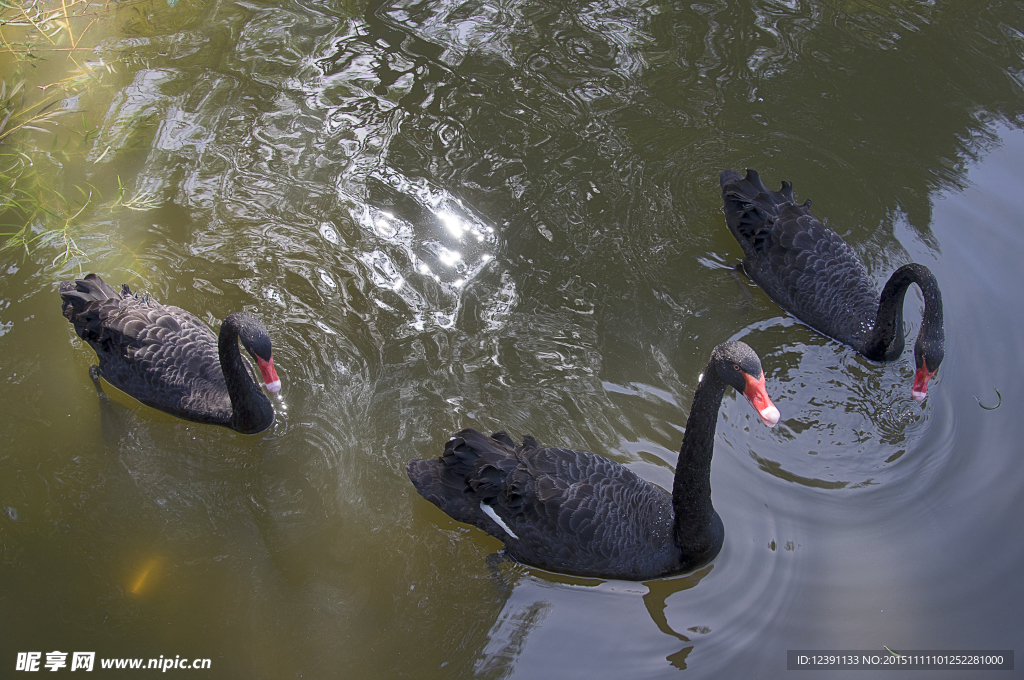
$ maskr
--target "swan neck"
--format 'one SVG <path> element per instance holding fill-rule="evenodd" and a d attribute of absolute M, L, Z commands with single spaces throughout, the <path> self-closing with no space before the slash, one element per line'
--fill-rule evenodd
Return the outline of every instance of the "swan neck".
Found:
<path fill-rule="evenodd" d="M 711 467 L 718 414 L 726 385 L 719 377 L 713 363 L 708 364 L 702 381 L 697 387 L 688 420 L 676 468 L 672 495 L 675 514 L 675 534 L 681 548 L 697 554 L 710 550 L 714 541 L 712 534 L 712 525 L 715 515 L 711 500 Z"/>
<path fill-rule="evenodd" d="M 225 319 L 220 330 L 218 340 L 218 348 L 220 363 L 232 407 L 231 427 L 242 432 L 258 432 L 267 427 L 273 418 L 273 410 L 268 399 L 254 381 L 239 349 L 239 338 L 241 323 L 238 314 L 232 314 Z"/>
<path fill-rule="evenodd" d="M 882 290 L 874 329 L 865 346 L 864 354 L 867 358 L 878 361 L 887 361 L 896 359 L 902 352 L 905 342 L 903 328 L 903 309 L 906 292 L 910 285 L 916 283 L 921 289 L 925 303 L 924 316 L 920 336 L 927 337 L 942 326 L 942 316 L 941 295 L 935 278 L 927 267 L 912 262 L 896 270 L 889 279 Z"/>

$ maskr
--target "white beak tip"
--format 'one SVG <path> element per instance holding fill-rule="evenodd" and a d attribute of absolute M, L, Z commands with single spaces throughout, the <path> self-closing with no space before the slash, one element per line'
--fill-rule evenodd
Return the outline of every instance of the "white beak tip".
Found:
<path fill-rule="evenodd" d="M 773 427 L 780 421 L 780 411 L 773 405 L 771 405 L 758 412 L 763 422 L 769 427 Z"/>
<path fill-rule="evenodd" d="M 281 382 L 279 379 L 265 384 L 267 390 L 272 393 L 276 393 L 280 391 L 281 387 Z"/>

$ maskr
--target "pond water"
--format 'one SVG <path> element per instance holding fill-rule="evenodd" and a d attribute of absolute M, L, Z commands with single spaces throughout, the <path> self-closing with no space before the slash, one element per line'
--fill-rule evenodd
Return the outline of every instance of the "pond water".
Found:
<path fill-rule="evenodd" d="M 27 154 L 38 186 L 73 196 L 66 213 L 6 210 L 4 224 L 28 223 L 32 234 L 68 224 L 74 247 L 64 260 L 56 242 L 0 252 L 0 558 L 0 675 L 12 674 L 18 652 L 95 651 L 98 658 L 210 658 L 213 678 L 555 678 L 784 677 L 788 649 L 1024 650 L 1024 465 L 1020 459 L 1024 306 L 1019 196 L 1024 183 L 1024 6 L 1016 2 L 615 2 L 290 2 L 178 0 L 83 7 L 74 49 L 0 58 L 4 70 L 28 79 L 26 90 L 87 72 L 53 124 L 0 137 L 0 152 Z M 408 458 L 438 456 L 452 431 L 469 426 L 601 453 L 668 487 L 694 388 L 713 346 L 741 338 L 759 352 L 782 422 L 769 430 L 733 391 L 722 402 L 712 473 L 713 500 L 727 531 L 721 555 L 695 574 L 643 583 L 571 578 L 516 565 L 487 566 L 500 542 L 450 519 L 415 493 L 403 470 Z M 877 365 L 791 319 L 732 268 L 741 254 L 721 215 L 718 172 L 755 167 L 773 188 L 783 179 L 855 248 L 880 286 L 900 263 L 920 261 L 937 274 L 945 305 L 946 359 L 923 404 L 911 400 L 912 355 Z M 174 419 L 115 393 L 101 404 L 87 373 L 95 357 L 59 313 L 57 282 L 91 271 L 192 311 L 212 326 L 236 309 L 256 312 L 269 327 L 282 383 L 274 427 L 256 437 Z M 923 302 L 915 287 L 906 298 L 907 337 L 916 337 Z M 950 670 L 942 678 L 976 677 L 975 672 Z"/>

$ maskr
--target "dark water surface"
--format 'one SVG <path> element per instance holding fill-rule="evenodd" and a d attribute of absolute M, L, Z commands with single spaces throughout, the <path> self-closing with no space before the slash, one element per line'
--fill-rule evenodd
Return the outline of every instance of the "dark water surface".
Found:
<path fill-rule="evenodd" d="M 95 651 L 99 657 L 209 657 L 212 669 L 186 675 L 222 678 L 553 678 L 784 677 L 787 649 L 1010 649 L 1024 655 L 1024 512 L 1021 192 L 1024 188 L 1024 7 L 1019 2 L 591 2 L 182 2 L 127 5 L 95 32 L 92 59 L 121 62 L 74 103 L 97 132 L 69 162 L 48 156 L 37 164 L 56 184 L 151 197 L 149 211 L 93 206 L 80 215 L 74 241 L 89 257 L 54 266 L 52 251 L 0 254 L 0 665 L 9 678 L 19 651 Z M 469 425 L 605 454 L 667 487 L 698 376 L 715 344 L 741 337 L 760 354 L 782 423 L 770 431 L 734 392 L 723 401 L 712 473 L 713 500 L 727 530 L 719 558 L 696 574 L 641 584 L 568 578 L 518 566 L 486 566 L 499 542 L 451 520 L 417 495 L 403 472 L 406 459 L 439 455 L 450 432 Z M 916 260 L 936 272 L 945 302 L 946 359 L 923 405 L 910 399 L 913 359 L 874 365 L 790 319 L 731 267 L 741 255 L 721 216 L 718 171 L 756 167 L 772 187 L 784 179 L 861 254 L 879 287 L 897 265 Z M 282 387 L 274 428 L 258 437 L 180 421 L 121 397 L 100 405 L 87 372 L 95 357 L 60 315 L 56 283 L 86 270 L 129 284 L 215 324 L 235 309 L 257 311 L 271 331 Z M 916 337 L 922 302 L 915 288 L 907 301 L 907 335 Z M 65 66 L 57 60 L 37 67 L 41 83 Z M 941 678 L 978 677 L 975 671 L 941 671 Z M 41 146 L 48 133 L 25 132 Z"/>

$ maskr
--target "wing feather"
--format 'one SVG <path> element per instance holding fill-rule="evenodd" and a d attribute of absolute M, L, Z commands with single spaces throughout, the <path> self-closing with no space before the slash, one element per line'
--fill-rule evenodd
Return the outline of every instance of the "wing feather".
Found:
<path fill-rule="evenodd" d="M 879 298 L 878 292 L 867 270 L 851 247 L 833 230 L 821 223 L 810 211 L 810 200 L 798 205 L 793 198 L 792 186 L 784 181 L 780 192 L 769 191 L 754 170 L 748 170 L 746 178 L 733 171 L 723 171 L 721 178 L 727 224 L 745 252 L 744 270 L 778 305 L 815 329 L 856 348 L 862 347 L 875 321 Z"/>
<path fill-rule="evenodd" d="M 473 430 L 462 430 L 447 443 L 444 455 L 436 460 L 411 460 L 406 471 L 421 494 L 455 519 L 472 524 L 505 542 L 507 552 L 520 561 L 557 571 L 628 578 L 633 574 L 650 573 L 652 560 L 670 562 L 675 556 L 671 522 L 673 516 L 669 492 L 640 479 L 631 470 L 602 456 L 568 449 L 538 447 L 532 437 L 517 447 L 503 432 L 489 438 Z M 515 534 L 515 538 L 478 507 L 481 501 L 487 504 Z"/>

